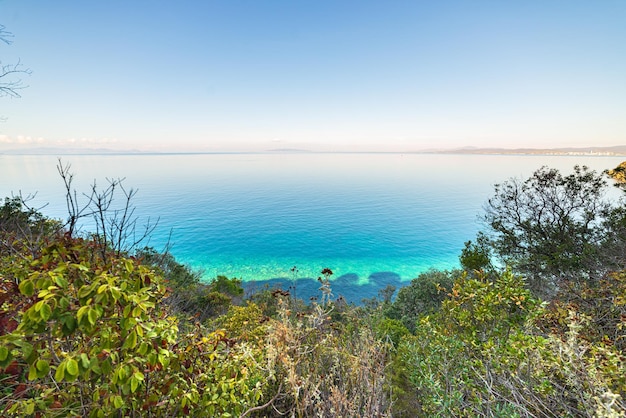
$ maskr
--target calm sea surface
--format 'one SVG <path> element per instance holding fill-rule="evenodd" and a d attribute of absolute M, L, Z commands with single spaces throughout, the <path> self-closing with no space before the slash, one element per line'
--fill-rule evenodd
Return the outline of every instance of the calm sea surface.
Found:
<path fill-rule="evenodd" d="M 210 154 L 206 155 L 99 155 L 62 156 L 62 162 L 71 164 L 77 191 L 88 191 L 94 179 L 100 185 L 106 185 L 106 178 L 125 178 L 125 187 L 139 190 L 134 201 L 140 221 L 160 219 L 149 244 L 160 250 L 165 244 L 171 231 L 172 252 L 179 260 L 203 271 L 206 279 L 221 274 L 253 281 L 281 278 L 316 278 L 323 267 L 332 268 L 339 283 L 365 286 L 408 281 L 429 268 L 446 269 L 458 266 L 458 256 L 465 241 L 472 239 L 481 227 L 478 219 L 495 183 L 514 177 L 526 178 L 536 169 L 545 164 L 568 173 L 576 163 L 598 170 L 616 167 L 624 158 L 619 157 L 474 156 L 468 155 L 383 154 Z M 35 204 L 49 203 L 42 211 L 48 216 L 65 218 L 64 189 L 56 170 L 57 158 L 52 156 L 0 155 L 0 196 L 9 196 L 20 191 L 24 194 L 37 192 Z M 290 272 L 297 265 L 297 275 Z M 355 297 L 367 294 L 357 291 Z"/>

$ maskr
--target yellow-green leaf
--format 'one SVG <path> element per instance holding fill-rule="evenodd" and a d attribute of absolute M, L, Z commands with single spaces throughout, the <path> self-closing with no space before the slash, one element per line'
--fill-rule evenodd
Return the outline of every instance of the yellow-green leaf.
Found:
<path fill-rule="evenodd" d="M 97 311 L 94 309 L 89 309 L 87 314 L 89 323 L 92 325 L 95 325 L 96 321 L 97 321 L 98 315 Z"/>
<path fill-rule="evenodd" d="M 0 361 L 2 361 L 6 360 L 9 354 L 9 352 L 8 348 L 4 346 L 0 346 Z"/>
<path fill-rule="evenodd" d="M 47 321 L 50 317 L 52 313 L 52 311 L 49 305 L 45 303 L 44 304 L 43 303 L 39 312 L 41 317 L 44 321 Z"/>
<path fill-rule="evenodd" d="M 144 355 L 148 352 L 148 347 L 147 343 L 143 342 L 144 343 L 141 343 L 138 350 L 137 350 L 139 354 L 143 356 Z M 2 360 L 0 357 L 0 361 Z"/>
<path fill-rule="evenodd" d="M 37 377 L 37 370 L 35 366 L 33 365 L 32 365 L 29 367 L 28 380 L 35 380 Z"/>
<path fill-rule="evenodd" d="M 77 310 L 77 317 L 80 322 L 82 318 L 87 312 L 90 308 L 89 306 L 83 306 Z"/>
<path fill-rule="evenodd" d="M 71 358 L 68 358 L 66 364 L 66 371 L 69 375 L 73 376 L 77 376 L 79 371 L 78 365 L 77 361 Z"/>
<path fill-rule="evenodd" d="M 49 369 L 49 365 L 48 361 L 41 359 L 36 362 L 36 369 L 39 371 L 47 373 L 47 372 Z"/>
<path fill-rule="evenodd" d="M 64 379 L 66 364 L 67 363 L 63 362 L 58 365 L 58 366 L 55 373 L 55 380 L 60 381 L 61 381 Z"/>
<path fill-rule="evenodd" d="M 130 349 L 134 348 L 137 344 L 137 334 L 135 330 L 134 330 L 129 333 L 129 334 L 124 343 L 123 348 L 130 348 Z"/>
<path fill-rule="evenodd" d="M 90 362 L 88 357 L 85 353 L 81 353 L 80 357 L 81 361 L 81 364 L 84 369 L 88 369 L 90 365 Z"/>
<path fill-rule="evenodd" d="M 122 397 L 118 395 L 115 395 L 113 398 L 113 403 L 116 409 L 117 407 L 118 409 L 122 407 L 124 402 L 123 401 Z"/>

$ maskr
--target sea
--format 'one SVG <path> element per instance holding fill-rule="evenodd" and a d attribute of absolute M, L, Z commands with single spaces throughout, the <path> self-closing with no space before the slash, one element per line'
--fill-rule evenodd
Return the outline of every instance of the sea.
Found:
<path fill-rule="evenodd" d="M 102 191 L 112 179 L 121 179 L 125 190 L 135 193 L 131 200 L 138 227 L 157 223 L 148 240 L 141 243 L 159 250 L 167 248 L 178 260 L 201 273 L 203 280 L 209 281 L 219 275 L 242 279 L 248 292 L 279 286 L 306 300 L 320 292 L 317 280 L 324 268 L 332 269 L 331 288 L 334 296 L 356 303 L 374 296 L 388 284 L 399 288 L 429 269 L 453 269 L 459 267 L 458 257 L 466 241 L 471 240 L 486 226 L 481 221 L 485 202 L 492 196 L 494 184 L 513 178 L 527 179 L 538 167 L 546 166 L 570 173 L 574 165 L 585 165 L 598 171 L 616 167 L 626 157 L 578 155 L 571 156 L 368 153 L 220 153 L 212 154 L 21 155 L 0 154 L 0 196 L 34 196 L 29 203 L 52 218 L 67 219 L 64 185 L 57 170 L 58 165 L 70 165 L 76 197 L 83 203 L 93 186 Z M 119 188 L 111 208 L 122 208 L 126 199 Z M 86 234 L 93 228 L 87 220 L 81 227 Z"/>

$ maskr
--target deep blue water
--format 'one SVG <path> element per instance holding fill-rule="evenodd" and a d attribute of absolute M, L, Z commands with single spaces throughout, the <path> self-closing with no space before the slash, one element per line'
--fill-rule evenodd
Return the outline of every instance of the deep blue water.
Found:
<path fill-rule="evenodd" d="M 100 186 L 106 184 L 106 178 L 125 178 L 124 185 L 138 190 L 134 201 L 140 221 L 159 218 L 159 224 L 149 244 L 160 250 L 171 233 L 172 253 L 181 261 L 203 271 L 207 280 L 220 274 L 250 282 L 279 278 L 316 278 L 325 266 L 335 271 L 334 292 L 355 301 L 374 295 L 379 287 L 408 281 L 429 268 L 446 269 L 457 267 L 459 255 L 465 241 L 472 239 L 481 226 L 478 220 L 484 203 L 490 197 L 494 184 L 514 176 L 525 178 L 544 164 L 567 172 L 576 164 L 585 164 L 597 170 L 615 167 L 622 161 L 621 157 L 573 157 L 398 154 L 211 154 L 207 155 L 103 155 L 63 156 L 63 162 L 71 163 L 77 190 L 87 192 L 94 178 Z M 25 194 L 37 192 L 36 204 L 50 203 L 42 211 L 49 216 L 65 218 L 65 209 L 63 185 L 56 171 L 57 158 L 53 156 L 0 155 L 0 197 L 21 191 Z M 316 282 L 299 281 L 299 297 L 316 291 Z M 290 272 L 297 265 L 297 275 Z"/>

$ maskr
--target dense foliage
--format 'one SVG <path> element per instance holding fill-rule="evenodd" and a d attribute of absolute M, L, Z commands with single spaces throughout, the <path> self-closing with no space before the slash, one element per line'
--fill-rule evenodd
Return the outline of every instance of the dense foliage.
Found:
<path fill-rule="evenodd" d="M 603 176 L 585 167 L 576 166 L 572 174 L 564 176 L 558 170 L 542 167 L 526 180 L 511 179 L 495 186 L 495 194 L 486 204 L 485 220 L 490 228 L 493 248 L 506 264 L 510 265 L 527 278 L 530 286 L 536 294 L 549 298 L 563 280 L 593 280 L 606 273 L 608 266 L 601 250 L 606 228 L 605 221 L 611 209 L 605 198 L 607 183 Z"/>
<path fill-rule="evenodd" d="M 208 282 L 168 253 L 130 245 L 76 232 L 28 207 L 22 198 L 8 198 L 0 208 L 0 405 L 1 416 L 27 417 L 104 416 L 411 417 L 485 416 L 492 417 L 621 417 L 626 409 L 626 273 L 619 247 L 625 247 L 623 206 L 603 199 L 606 183 L 602 176 L 581 167 L 568 176 L 542 167 L 528 181 L 511 180 L 498 186 L 487 208 L 488 229 L 460 250 L 460 270 L 424 272 L 400 290 L 386 288 L 378 298 L 356 307 L 332 298 L 332 270 L 324 269 L 319 277 L 320 297 L 307 305 L 283 289 L 264 289 L 245 299 L 240 280 L 219 276 Z M 107 210 L 103 207 L 91 212 L 107 226 Z"/>

